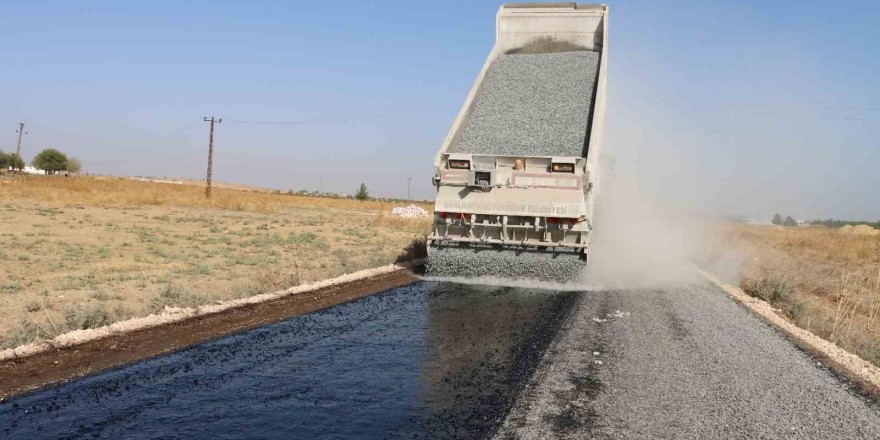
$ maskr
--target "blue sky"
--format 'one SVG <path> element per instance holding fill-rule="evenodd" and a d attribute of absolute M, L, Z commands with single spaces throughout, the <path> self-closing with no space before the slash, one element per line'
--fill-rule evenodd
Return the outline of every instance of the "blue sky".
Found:
<path fill-rule="evenodd" d="M 413 195 L 431 199 L 432 159 L 493 43 L 496 1 L 410 2 L 98 2 L 0 1 L 0 80 L 0 128 L 0 150 L 14 149 L 18 121 L 28 123 L 23 155 L 28 159 L 44 147 L 54 147 L 80 158 L 89 172 L 201 178 L 204 174 L 207 128 L 202 116 L 223 117 L 216 139 L 215 176 L 219 180 L 285 189 L 319 189 L 349 193 L 363 180 L 376 195 L 404 196 L 407 176 L 413 176 Z M 606 151 L 619 172 L 641 176 L 635 184 L 689 205 L 764 218 L 776 211 L 799 218 L 834 217 L 880 220 L 880 147 L 873 128 L 880 125 L 880 39 L 878 2 L 838 2 L 834 7 L 812 2 L 612 1 Z M 296 122 L 288 125 L 237 123 L 231 121 Z"/>

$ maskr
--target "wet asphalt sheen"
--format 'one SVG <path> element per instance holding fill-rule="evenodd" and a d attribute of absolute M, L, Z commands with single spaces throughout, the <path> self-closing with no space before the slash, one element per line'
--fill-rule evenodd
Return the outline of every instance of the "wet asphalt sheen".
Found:
<path fill-rule="evenodd" d="M 246 438 L 275 439 L 487 438 L 499 427 L 577 298 L 578 294 L 426 282 L 419 282 L 327 309 L 199 345 L 182 351 L 41 390 L 0 403 L 0 439 L 242 439 Z"/>

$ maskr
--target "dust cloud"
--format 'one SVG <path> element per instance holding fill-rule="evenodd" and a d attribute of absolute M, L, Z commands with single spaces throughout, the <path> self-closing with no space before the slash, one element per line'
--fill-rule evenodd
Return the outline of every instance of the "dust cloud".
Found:
<path fill-rule="evenodd" d="M 601 156 L 594 221 L 594 233 L 590 254 L 590 262 L 585 275 L 585 283 L 610 288 L 659 288 L 705 281 L 694 269 L 700 265 L 728 281 L 738 275 L 744 256 L 725 248 L 720 216 L 705 208 L 712 204 L 698 198 L 700 182 L 697 176 L 696 146 L 685 142 L 664 142 L 662 136 L 645 137 L 639 127 L 623 127 L 606 144 Z"/>

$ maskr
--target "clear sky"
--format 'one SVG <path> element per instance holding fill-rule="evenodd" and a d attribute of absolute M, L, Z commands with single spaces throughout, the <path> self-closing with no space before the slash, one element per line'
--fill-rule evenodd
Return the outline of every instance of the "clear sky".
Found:
<path fill-rule="evenodd" d="M 15 149 L 17 122 L 28 123 L 23 155 L 27 161 L 40 149 L 52 146 L 79 158 L 88 172 L 200 178 L 204 175 L 207 133 L 204 115 L 224 118 L 216 132 L 215 179 L 285 189 L 326 190 L 351 194 L 363 180 L 375 195 L 403 197 L 408 176 L 413 176 L 413 196 L 432 199 L 432 159 L 493 43 L 496 1 L 369 2 L 357 1 L 308 2 L 154 1 L 146 2 L 0 1 L 0 150 Z M 797 218 L 836 217 L 880 220 L 880 145 L 874 129 L 880 125 L 880 2 L 674 1 L 611 2 L 607 151 L 616 167 L 645 177 L 639 185 L 705 208 L 765 218 L 777 210 Z M 284 125 L 232 122 L 294 122 Z"/>

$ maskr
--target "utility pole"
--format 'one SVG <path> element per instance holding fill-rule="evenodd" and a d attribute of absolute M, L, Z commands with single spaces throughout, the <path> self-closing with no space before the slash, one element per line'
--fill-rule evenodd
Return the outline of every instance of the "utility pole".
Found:
<path fill-rule="evenodd" d="M 411 177 L 407 177 L 408 182 L 407 191 L 407 199 L 408 201 L 411 200 L 410 195 L 411 183 L 413 178 Z"/>
<path fill-rule="evenodd" d="M 210 118 L 204 117 L 204 122 L 210 122 L 209 148 L 208 157 L 207 173 L 206 182 L 206 190 L 205 194 L 207 199 L 211 199 L 212 179 L 212 173 L 213 151 L 214 127 L 215 122 L 219 124 L 222 122 L 222 118 L 220 119 L 216 119 L 213 117 Z"/>
<path fill-rule="evenodd" d="M 23 134 L 28 134 L 28 133 L 24 131 L 24 126 L 26 125 L 22 122 L 19 123 L 20 127 L 18 131 L 17 129 L 18 136 L 18 140 L 17 145 L 16 154 L 20 159 L 21 157 L 21 148 L 22 138 Z"/>

